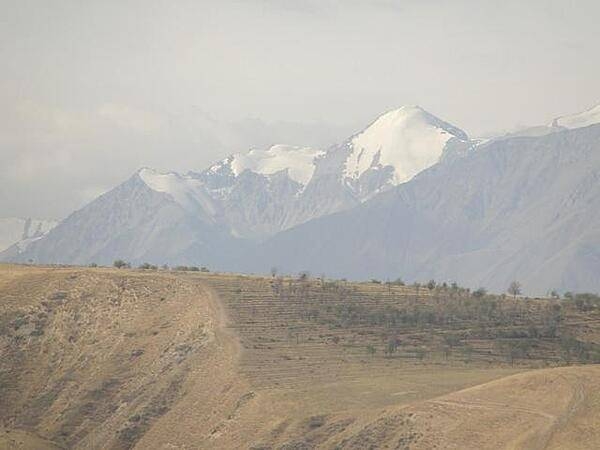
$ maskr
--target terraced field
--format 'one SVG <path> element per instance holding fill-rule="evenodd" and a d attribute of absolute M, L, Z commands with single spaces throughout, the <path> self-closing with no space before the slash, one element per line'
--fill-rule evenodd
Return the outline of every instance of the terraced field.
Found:
<path fill-rule="evenodd" d="M 544 299 L 518 299 L 474 295 L 458 288 L 446 287 L 432 289 L 383 284 L 165 271 L 0 266 L 0 448 L 250 448 L 254 449 L 369 448 L 525 448 L 592 448 L 599 442 L 600 398 L 595 387 L 600 381 L 599 365 L 562 367 L 570 364 L 594 362 L 600 335 L 600 311 L 595 305 Z"/>
<path fill-rule="evenodd" d="M 226 304 L 231 318 L 231 325 L 239 336 L 244 350 L 242 360 L 244 373 L 258 385 L 267 387 L 292 386 L 298 383 L 350 379 L 366 372 L 376 374 L 401 370 L 418 370 L 425 365 L 463 370 L 497 368 L 536 368 L 563 365 L 567 362 L 600 362 L 600 305 L 584 313 L 564 301 L 544 299 L 516 299 L 493 296 L 475 298 L 465 291 L 419 288 L 371 283 L 323 282 L 318 280 L 280 279 L 237 276 L 210 275 L 203 278 Z M 565 342 L 580 342 L 579 352 L 570 351 Z"/>

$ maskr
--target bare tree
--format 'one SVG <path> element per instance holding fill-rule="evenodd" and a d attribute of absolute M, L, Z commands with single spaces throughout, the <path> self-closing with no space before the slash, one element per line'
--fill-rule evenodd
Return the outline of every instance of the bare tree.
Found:
<path fill-rule="evenodd" d="M 516 299 L 516 296 L 522 294 L 521 285 L 518 281 L 512 281 L 507 290 L 507 292 L 511 295 Z"/>

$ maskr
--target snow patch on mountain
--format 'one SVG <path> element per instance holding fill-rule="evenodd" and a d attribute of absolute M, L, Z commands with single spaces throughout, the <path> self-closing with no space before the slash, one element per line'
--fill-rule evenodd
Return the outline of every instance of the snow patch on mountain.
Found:
<path fill-rule="evenodd" d="M 236 177 L 246 170 L 265 175 L 271 175 L 284 170 L 287 171 L 288 176 L 293 180 L 304 186 L 310 181 L 315 169 L 315 159 L 324 154 L 323 151 L 307 147 L 300 147 L 285 145 L 275 145 L 265 150 L 254 149 L 246 153 L 239 153 L 234 155 L 228 159 L 232 172 Z"/>
<path fill-rule="evenodd" d="M 469 139 L 463 131 L 437 118 L 418 106 L 404 106 L 381 116 L 366 129 L 352 138 L 348 145 L 351 149 L 351 155 L 347 158 L 344 173 L 347 178 L 357 179 L 370 168 L 382 168 L 388 166 L 393 168 L 392 184 L 396 185 L 407 181 L 420 172 L 438 162 L 449 140 L 455 138 L 465 141 Z"/>
<path fill-rule="evenodd" d="M 167 194 L 177 203 L 189 212 L 202 211 L 206 212 L 209 216 L 214 216 L 217 210 L 213 200 L 207 192 L 202 181 L 191 175 L 181 175 L 173 172 L 167 173 L 162 173 L 149 168 L 143 168 L 137 173 L 141 180 L 151 189 L 155 191 Z"/>
<path fill-rule="evenodd" d="M 24 218 L 0 218 L 0 251 L 4 250 L 16 244 L 22 252 L 33 240 L 37 240 L 45 235 L 53 228 L 57 225 L 57 221 L 51 220 Z"/>
<path fill-rule="evenodd" d="M 0 221 L 0 250 L 4 250 L 14 244 L 21 239 L 23 235 L 25 219 L 17 218 L 2 218 Z"/>
<path fill-rule="evenodd" d="M 600 123 L 600 105 L 596 106 L 583 112 L 564 116 L 554 119 L 551 125 L 553 127 L 561 127 L 570 129 L 581 128 Z"/>

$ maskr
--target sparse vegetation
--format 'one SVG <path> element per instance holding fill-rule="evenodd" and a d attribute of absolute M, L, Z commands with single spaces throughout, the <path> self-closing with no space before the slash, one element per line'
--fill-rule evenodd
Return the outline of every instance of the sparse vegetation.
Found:
<path fill-rule="evenodd" d="M 202 270 L 197 266 L 189 266 L 179 265 L 174 268 L 175 271 L 184 271 L 199 272 Z"/>
<path fill-rule="evenodd" d="M 487 292 L 485 288 L 481 287 L 474 291 L 473 292 L 473 296 L 476 298 L 483 298 L 486 294 Z"/>
<path fill-rule="evenodd" d="M 373 356 L 376 354 L 377 349 L 373 345 L 369 344 L 366 348 L 366 351 L 368 355 Z"/>
<path fill-rule="evenodd" d="M 512 281 L 507 290 L 507 292 L 515 298 L 522 293 L 521 286 L 519 282 L 517 281 Z"/>
<path fill-rule="evenodd" d="M 244 279 L 244 289 L 236 289 L 231 308 L 249 308 L 253 313 L 248 319 L 253 323 L 254 317 L 274 314 L 278 311 L 287 318 L 286 325 L 294 329 L 294 338 L 297 344 L 308 338 L 313 343 L 321 341 L 323 345 L 341 345 L 346 358 L 367 354 L 372 359 L 380 358 L 402 362 L 420 360 L 423 352 L 431 359 L 451 363 L 459 361 L 465 364 L 494 363 L 514 365 L 525 364 L 565 364 L 558 339 L 573 332 L 572 322 L 579 313 L 590 311 L 600 315 L 600 310 L 592 296 L 571 296 L 571 300 L 561 301 L 548 299 L 528 300 L 491 294 L 482 288 L 471 291 L 454 283 L 439 283 L 431 279 L 424 288 L 418 283 L 408 286 L 395 282 L 381 283 L 374 279 L 366 283 L 350 283 L 339 280 L 311 280 L 301 274 L 297 279 L 278 277 L 269 281 L 270 291 L 261 291 L 259 279 Z M 571 351 L 568 355 L 582 363 L 588 362 L 583 353 Z M 597 344 L 590 343 L 589 355 L 593 355 Z M 329 336 L 321 339 L 314 336 Z"/>
<path fill-rule="evenodd" d="M 113 262 L 113 266 L 116 268 L 120 269 L 129 268 L 131 267 L 130 263 L 127 262 L 121 259 L 118 259 Z"/>
<path fill-rule="evenodd" d="M 115 447 L 144 447 L 161 440 L 161 426 L 182 427 L 194 434 L 195 443 L 204 447 L 239 448 L 240 442 L 227 441 L 240 426 L 251 448 L 303 448 L 331 441 L 340 447 L 363 448 L 371 442 L 414 443 L 428 434 L 415 431 L 408 408 L 441 408 L 446 416 L 442 395 L 532 368 L 573 365 L 580 375 L 581 364 L 600 362 L 600 298 L 592 294 L 568 294 L 562 299 L 523 299 L 463 288 L 451 282 L 409 286 L 402 283 L 359 283 L 323 278 L 271 276 L 259 277 L 216 274 L 188 276 L 174 271 L 154 271 L 142 264 L 142 270 L 18 268 L 37 273 L 25 282 L 18 296 L 12 294 L 15 284 L 0 285 L 5 311 L 0 317 L 0 332 L 8 346 L 0 365 L 0 394 L 0 411 L 22 411 L 12 423 L 35 431 L 47 416 L 57 417 L 43 433 L 64 447 L 86 446 L 94 434 Z M 208 283 L 227 315 L 227 331 L 219 334 L 218 323 L 217 308 L 200 307 Z M 573 393 L 572 387 L 561 382 L 541 384 L 551 390 L 542 397 L 528 397 L 530 406 L 546 400 L 555 407 L 557 392 Z M 275 423 L 257 441 L 256 419 Z M 363 427 L 359 420 L 365 409 L 380 419 Z M 517 383 L 506 381 L 511 393 L 524 388 Z M 238 344 L 223 345 L 231 335 L 240 340 Z M 387 423 L 395 441 L 385 441 Z M 174 421 L 172 405 L 183 406 Z M 432 409 L 419 416 L 430 421 Z M 82 387 L 72 392 L 73 379 Z M 94 372 L 99 360 L 104 370 Z M 201 405 L 201 409 L 186 409 L 189 405 Z M 430 402 L 420 403 L 420 399 L 442 399 Z M 260 402 L 246 409 L 248 402 Z M 121 405 L 115 415 L 114 405 Z"/>

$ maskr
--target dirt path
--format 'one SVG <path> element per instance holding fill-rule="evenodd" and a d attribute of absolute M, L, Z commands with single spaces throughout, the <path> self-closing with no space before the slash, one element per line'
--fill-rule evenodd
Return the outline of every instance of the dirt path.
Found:
<path fill-rule="evenodd" d="M 543 450 L 547 449 L 550 442 L 555 434 L 569 425 L 570 420 L 575 416 L 583 404 L 586 398 L 584 385 L 578 377 L 573 386 L 573 391 L 572 398 L 564 413 L 557 417 L 555 419 L 549 429 L 539 437 L 538 442 L 533 444 L 532 450 Z"/>
<path fill-rule="evenodd" d="M 226 308 L 216 292 L 206 284 L 202 284 L 200 288 L 200 295 L 204 294 L 209 305 L 212 329 L 213 329 L 217 340 L 217 345 L 225 352 L 230 354 L 237 367 L 242 353 L 242 347 L 235 332 L 230 326 L 230 320 Z"/>
<path fill-rule="evenodd" d="M 239 374 L 239 361 L 241 353 L 241 347 L 236 335 L 228 326 L 227 312 L 214 291 L 200 281 L 189 281 L 198 299 L 198 305 L 206 319 L 206 328 L 211 337 L 202 353 L 193 364 L 184 388 L 185 395 L 167 414 L 157 421 L 135 446 L 140 449 L 159 448 L 241 448 L 251 430 L 240 424 L 242 415 L 254 402 L 256 395 L 246 381 Z"/>
<path fill-rule="evenodd" d="M 472 401 L 444 400 L 432 400 L 429 402 L 435 404 L 474 409 L 480 409 L 492 411 L 506 410 L 512 412 L 536 415 L 547 419 L 551 421 L 555 421 L 558 419 L 555 415 L 547 413 L 546 412 L 534 409 L 515 406 L 499 402 L 488 401 L 476 402 Z"/>
<path fill-rule="evenodd" d="M 445 442 L 450 449 L 454 443 L 464 441 L 464 448 L 497 448 L 539 450 L 550 448 L 555 436 L 563 432 L 570 432 L 575 428 L 574 420 L 588 400 L 586 392 L 600 379 L 600 367 L 586 366 L 538 370 L 512 376 L 426 402 L 423 406 L 416 406 L 415 411 L 421 410 L 429 404 L 442 409 L 424 409 L 435 412 L 430 423 L 434 424 L 438 422 L 437 432 L 441 442 Z M 570 443 L 563 443 L 560 448 L 586 448 Z M 454 418 L 443 425 L 444 421 L 437 422 L 449 414 Z M 597 416 L 599 411 L 587 411 L 586 414 Z"/>

